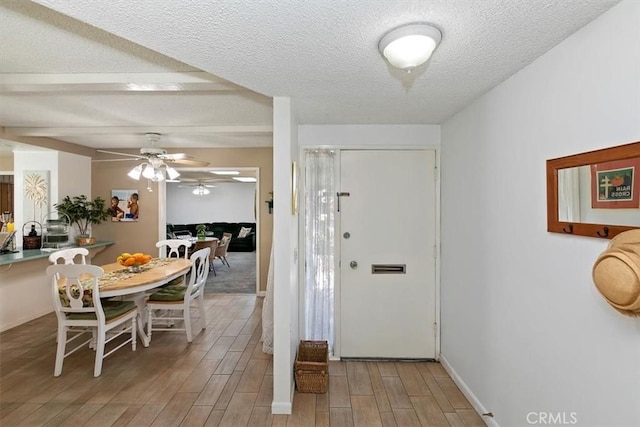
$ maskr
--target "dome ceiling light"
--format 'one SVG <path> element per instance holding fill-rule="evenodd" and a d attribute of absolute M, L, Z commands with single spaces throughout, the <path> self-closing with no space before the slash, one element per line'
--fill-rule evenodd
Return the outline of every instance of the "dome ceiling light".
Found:
<path fill-rule="evenodd" d="M 427 61 L 441 40 L 442 34 L 438 29 L 428 24 L 419 23 L 421 24 L 411 24 L 399 27 L 391 31 L 383 36 L 379 43 L 379 49 L 381 53 L 391 65 L 397 68 L 403 69 L 409 72 L 414 68 L 419 66 Z"/>

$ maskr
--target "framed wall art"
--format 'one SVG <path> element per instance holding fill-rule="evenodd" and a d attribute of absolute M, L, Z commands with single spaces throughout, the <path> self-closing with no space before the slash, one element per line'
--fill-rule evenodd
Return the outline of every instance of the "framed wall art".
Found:
<path fill-rule="evenodd" d="M 139 221 L 139 194 L 137 189 L 116 189 L 111 191 L 110 209 L 112 221 L 116 222 L 123 221 Z"/>

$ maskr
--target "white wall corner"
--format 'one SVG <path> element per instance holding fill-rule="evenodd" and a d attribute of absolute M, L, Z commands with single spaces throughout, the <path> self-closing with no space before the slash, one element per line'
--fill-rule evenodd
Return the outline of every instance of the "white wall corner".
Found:
<path fill-rule="evenodd" d="M 486 424 L 491 427 L 499 427 L 499 425 L 493 416 L 483 415 L 484 414 L 491 413 L 483 405 L 467 385 L 456 372 L 443 354 L 440 354 L 439 359 L 441 364 L 464 395 L 470 402 L 474 409 Z"/>

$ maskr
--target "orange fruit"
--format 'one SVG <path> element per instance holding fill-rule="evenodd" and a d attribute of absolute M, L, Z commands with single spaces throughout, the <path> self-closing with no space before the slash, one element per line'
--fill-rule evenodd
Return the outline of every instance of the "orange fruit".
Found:
<path fill-rule="evenodd" d="M 137 253 L 133 255 L 134 260 L 135 258 L 136 263 L 142 263 L 144 259 L 144 254 L 140 253 Z"/>
<path fill-rule="evenodd" d="M 134 257 L 130 257 L 125 260 L 124 261 L 123 265 L 128 266 L 130 266 L 136 263 L 136 259 Z"/>
<path fill-rule="evenodd" d="M 148 254 L 147 254 L 145 255 L 144 256 L 144 263 L 148 263 L 152 258 L 152 256 Z"/>

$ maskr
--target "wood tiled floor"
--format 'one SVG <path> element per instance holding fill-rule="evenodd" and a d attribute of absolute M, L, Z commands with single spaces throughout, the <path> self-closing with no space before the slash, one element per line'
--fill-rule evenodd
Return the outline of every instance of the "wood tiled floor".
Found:
<path fill-rule="evenodd" d="M 65 360 L 62 376 L 53 378 L 56 318 L 51 314 L 0 334 L 0 426 L 232 426 L 477 426 L 485 425 L 440 365 L 436 363 L 352 362 L 330 362 L 329 392 L 324 394 L 295 393 L 292 415 L 272 415 L 270 410 L 273 384 L 272 357 L 261 352 L 261 298 L 249 295 L 209 294 L 206 299 L 207 328 L 189 345 L 183 332 L 155 332 L 149 349 L 139 345 L 136 353 L 125 347 L 104 360 L 102 377 L 92 378 L 94 353 L 84 348 Z"/>

